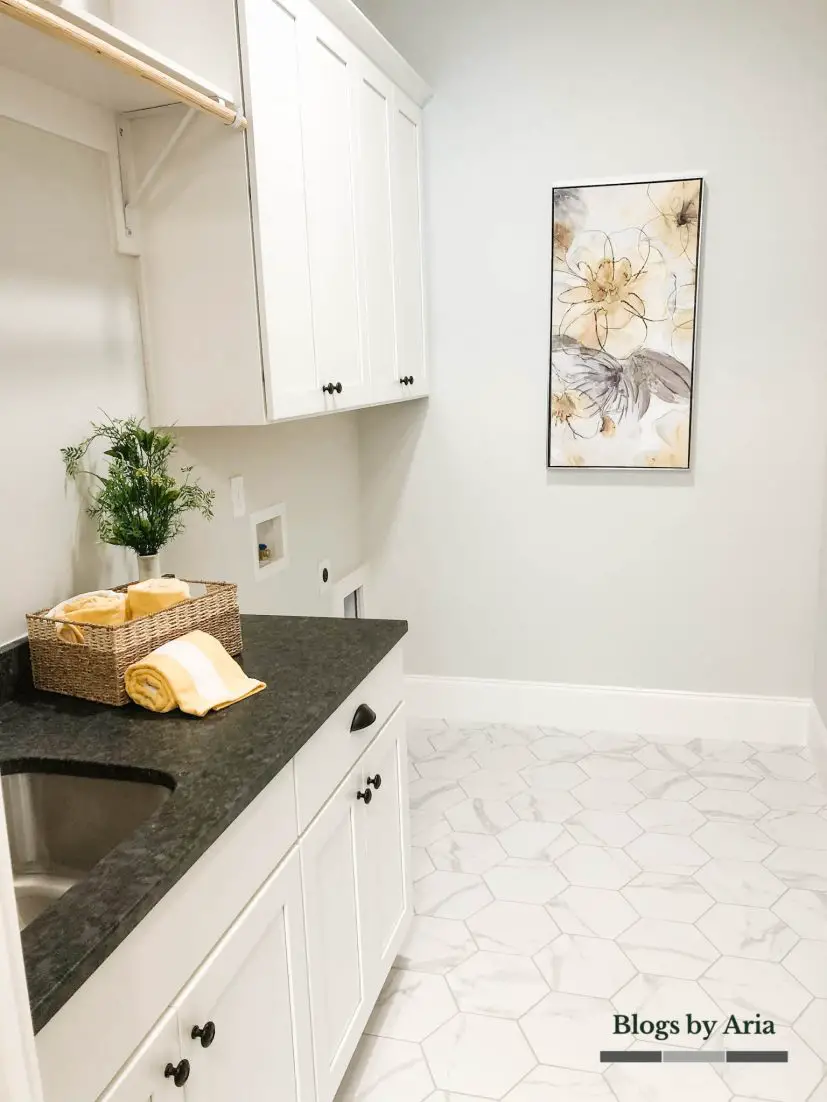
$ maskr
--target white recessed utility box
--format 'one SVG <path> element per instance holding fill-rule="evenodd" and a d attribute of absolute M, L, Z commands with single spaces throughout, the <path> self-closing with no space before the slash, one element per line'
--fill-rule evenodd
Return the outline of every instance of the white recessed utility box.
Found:
<path fill-rule="evenodd" d="M 287 534 L 286 527 L 286 506 L 282 503 L 255 513 L 251 515 L 251 532 L 254 573 L 257 580 L 262 580 L 274 573 L 285 568 L 288 564 Z"/>

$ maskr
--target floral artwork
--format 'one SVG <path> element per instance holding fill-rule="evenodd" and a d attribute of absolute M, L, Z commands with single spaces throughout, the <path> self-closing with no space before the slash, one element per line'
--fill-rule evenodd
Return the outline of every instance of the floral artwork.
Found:
<path fill-rule="evenodd" d="M 624 183 L 554 188 L 553 198 L 552 282 L 548 454 L 548 467 L 689 468 L 702 180 L 698 178 L 646 183 Z"/>

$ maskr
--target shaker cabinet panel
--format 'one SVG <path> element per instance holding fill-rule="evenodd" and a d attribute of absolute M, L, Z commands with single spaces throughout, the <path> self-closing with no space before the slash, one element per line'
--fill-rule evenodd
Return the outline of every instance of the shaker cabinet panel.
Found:
<path fill-rule="evenodd" d="M 358 852 L 361 841 L 358 823 L 367 810 L 358 798 L 358 769 L 349 775 L 309 829 L 301 843 L 302 874 L 306 923 L 306 938 L 317 1091 L 320 1100 L 331 1100 L 352 1055 L 362 1027 L 366 1007 L 363 971 L 363 937 L 359 877 L 361 862 Z"/>
<path fill-rule="evenodd" d="M 393 85 L 364 59 L 357 86 L 359 133 L 359 150 L 357 178 L 359 201 L 360 276 L 364 303 L 363 320 L 363 342 L 369 370 L 372 394 L 376 399 L 398 399 L 402 393 L 397 368 L 396 325 L 391 184 L 391 128 L 393 105 Z"/>
<path fill-rule="evenodd" d="M 427 375 L 424 312 L 421 191 L 421 111 L 399 91 L 395 90 L 392 135 L 392 168 L 395 280 L 398 368 L 400 377 L 414 380 L 406 387 L 409 397 L 427 391 Z"/>
<path fill-rule="evenodd" d="M 367 380 L 361 342 L 359 284 L 358 280 L 355 183 L 357 140 L 356 122 L 357 52 L 347 39 L 313 9 L 308 9 L 302 29 L 300 56 L 303 93 L 302 113 L 306 180 L 306 205 L 317 376 L 322 384 L 337 388 L 328 396 L 326 409 L 345 408 L 366 403 Z"/>
<path fill-rule="evenodd" d="M 181 1060 L 177 1026 L 174 1013 L 170 1012 L 159 1024 L 109 1088 L 100 1097 L 98 1102 L 176 1102 L 181 1093 L 171 1078 L 164 1075 L 167 1067 L 177 1069 Z"/>
<path fill-rule="evenodd" d="M 246 96 L 249 102 L 250 132 L 248 140 L 264 372 L 269 418 L 321 411 L 325 407 L 316 369 L 305 197 L 306 184 L 302 133 L 299 49 L 301 5 L 287 0 L 244 0 L 241 21 Z"/>
<path fill-rule="evenodd" d="M 369 932 L 366 959 L 367 984 L 370 998 L 376 997 L 396 957 L 412 911 L 412 888 L 409 861 L 409 820 L 407 786 L 407 770 L 404 707 L 399 707 L 364 757 L 362 763 L 363 788 L 372 790 L 372 799 L 364 816 L 360 819 L 363 841 L 360 851 L 363 855 L 364 866 L 360 881 L 363 891 L 362 906 Z"/>
<path fill-rule="evenodd" d="M 186 1087 L 186 1102 L 223 1102 L 243 1095 L 245 1102 L 271 1102 L 276 1090 L 280 1102 L 314 1102 L 314 1088 L 309 1008 L 303 938 L 304 929 L 299 856 L 295 851 L 276 871 L 196 975 L 177 1003 L 181 1050 L 192 1070 Z"/>

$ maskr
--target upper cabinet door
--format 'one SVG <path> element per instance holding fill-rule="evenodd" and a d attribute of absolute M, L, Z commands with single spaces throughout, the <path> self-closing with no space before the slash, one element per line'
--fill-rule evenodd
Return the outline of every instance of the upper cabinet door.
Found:
<path fill-rule="evenodd" d="M 175 1014 L 171 1011 L 165 1016 L 152 1033 L 144 1042 L 117 1078 L 98 1100 L 98 1102 L 176 1102 L 182 1092 L 176 1088 L 172 1074 L 177 1071 L 179 1078 L 186 1077 L 187 1068 L 181 1066 L 181 1055 Z M 171 1075 L 165 1076 L 165 1070 L 169 1070 Z"/>
<path fill-rule="evenodd" d="M 371 62 L 362 57 L 357 84 L 358 134 L 357 181 L 360 279 L 363 304 L 363 347 L 369 366 L 372 401 L 386 401 L 401 397 L 404 387 L 400 384 L 397 366 L 397 349 L 392 206 L 391 151 L 394 87 Z"/>
<path fill-rule="evenodd" d="M 309 4 L 300 24 L 300 75 L 302 90 L 302 117 L 305 161 L 307 224 L 317 377 L 321 386 L 327 386 L 326 408 L 332 410 L 364 405 L 369 401 L 369 381 L 362 339 L 360 286 L 357 237 L 356 163 L 358 144 L 359 53 L 352 43 Z"/>
<path fill-rule="evenodd" d="M 308 8 L 301 0 L 242 0 L 240 19 L 245 95 L 250 124 L 248 141 L 265 387 L 268 417 L 274 419 L 324 411 L 325 403 L 317 373 L 314 340 L 306 204 L 306 182 L 302 131 L 299 45 Z"/>
<path fill-rule="evenodd" d="M 186 1086 L 186 1102 L 227 1102 L 231 1099 L 258 1102 L 314 1102 L 315 1094 L 306 968 L 304 952 L 302 899 L 299 856 L 295 850 L 272 876 L 199 971 L 177 1003 L 181 1050 L 192 1070 Z"/>
<path fill-rule="evenodd" d="M 422 226 L 422 111 L 398 89 L 394 89 L 394 102 L 391 144 L 395 286 L 398 370 L 400 378 L 414 381 L 401 386 L 407 397 L 427 393 L 427 373 L 423 278 Z"/>

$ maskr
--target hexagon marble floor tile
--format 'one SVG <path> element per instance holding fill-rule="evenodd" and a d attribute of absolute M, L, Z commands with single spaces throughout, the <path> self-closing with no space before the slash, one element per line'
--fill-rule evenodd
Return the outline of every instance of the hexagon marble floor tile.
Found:
<path fill-rule="evenodd" d="M 804 748 L 489 724 L 408 723 L 415 910 L 413 925 L 336 1098 L 343 1102 L 827 1102 L 827 795 Z M 600 1064 L 600 1049 L 704 1047 L 788 1049 L 788 1064 Z M 642 1019 L 710 1019 L 719 1024 L 708 1041 L 682 1033 L 663 1042 L 612 1033 L 614 1014 L 637 1015 Z M 775 1036 L 721 1035 L 728 1016 L 774 1021 Z"/>

